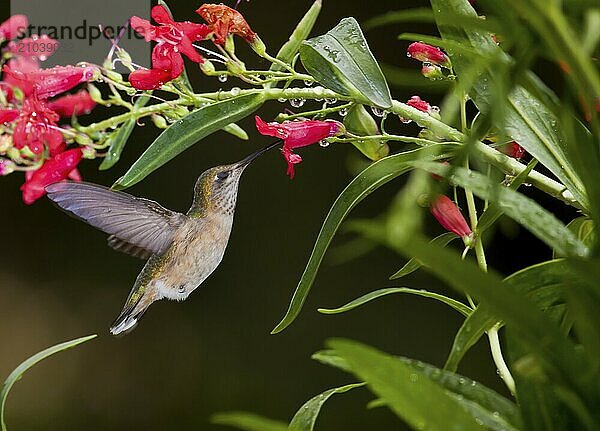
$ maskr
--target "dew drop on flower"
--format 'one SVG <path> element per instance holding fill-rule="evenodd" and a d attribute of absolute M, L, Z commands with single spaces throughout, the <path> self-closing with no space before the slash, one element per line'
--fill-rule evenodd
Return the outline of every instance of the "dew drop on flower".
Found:
<path fill-rule="evenodd" d="M 227 81 L 228 77 L 227 74 L 221 74 L 218 76 L 218 80 L 223 83 Z"/>
<path fill-rule="evenodd" d="M 285 103 L 287 99 L 282 97 L 277 99 L 279 101 L 277 102 L 284 103 Z"/>
<path fill-rule="evenodd" d="M 335 98 L 325 98 L 325 103 L 328 104 L 332 105 L 333 104 L 337 103 L 337 99 Z"/>
<path fill-rule="evenodd" d="M 47 60 L 47 56 L 45 55 L 41 55 L 40 57 L 39 55 L 39 60 L 41 61 L 45 61 Z"/>
<path fill-rule="evenodd" d="M 301 98 L 293 98 L 295 99 L 290 99 L 290 105 L 295 108 L 299 108 L 303 106 L 305 102 L 305 99 Z"/>
<path fill-rule="evenodd" d="M 319 143 L 320 146 L 325 148 L 326 147 L 327 147 L 331 144 L 326 140 L 321 140 Z"/>
<path fill-rule="evenodd" d="M 348 110 L 347 108 L 343 108 L 338 112 L 340 116 L 344 117 L 348 114 Z"/>
<path fill-rule="evenodd" d="M 238 96 L 240 94 L 241 90 L 239 87 L 232 87 L 230 91 L 232 96 Z"/>
<path fill-rule="evenodd" d="M 440 108 L 439 107 L 435 105 L 430 107 L 430 113 L 437 114 L 441 113 L 440 112 Z"/>
<path fill-rule="evenodd" d="M 374 115 L 378 117 L 383 117 L 385 113 L 386 112 L 382 109 L 378 107 L 373 106 L 372 108 L 371 106 L 371 110 Z"/>
<path fill-rule="evenodd" d="M 310 80 L 304 80 L 304 84 L 309 87 L 313 85 L 314 82 Z"/>

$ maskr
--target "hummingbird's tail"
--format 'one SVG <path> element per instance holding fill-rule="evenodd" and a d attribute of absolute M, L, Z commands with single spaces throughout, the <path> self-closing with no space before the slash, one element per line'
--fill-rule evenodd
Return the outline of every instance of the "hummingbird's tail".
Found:
<path fill-rule="evenodd" d="M 143 294 L 135 298 L 134 295 L 130 295 L 122 311 L 110 328 L 110 333 L 113 335 L 117 335 L 131 332 L 137 325 L 139 321 L 149 306 L 152 302 L 152 300 L 148 301 Z"/>

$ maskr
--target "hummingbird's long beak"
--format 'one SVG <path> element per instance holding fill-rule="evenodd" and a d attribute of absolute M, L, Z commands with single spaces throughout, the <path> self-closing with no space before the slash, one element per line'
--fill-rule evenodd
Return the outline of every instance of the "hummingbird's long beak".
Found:
<path fill-rule="evenodd" d="M 255 159 L 264 153 L 270 150 L 279 146 L 283 143 L 283 140 L 278 140 L 273 143 L 251 154 L 242 160 L 237 163 L 236 162 L 237 168 L 240 168 L 245 167 L 248 165 Z"/>

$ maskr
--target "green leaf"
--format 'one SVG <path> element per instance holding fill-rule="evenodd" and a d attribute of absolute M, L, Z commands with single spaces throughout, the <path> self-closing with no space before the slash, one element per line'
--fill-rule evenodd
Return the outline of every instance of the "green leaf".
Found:
<path fill-rule="evenodd" d="M 315 0 L 311 7 L 303 17 L 292 33 L 288 41 L 282 46 L 277 55 L 276 58 L 288 64 L 292 62 L 293 59 L 299 51 L 301 44 L 310 34 L 319 15 L 322 7 L 322 0 Z M 283 69 L 281 65 L 274 63 L 270 68 L 271 71 L 279 71 Z"/>
<path fill-rule="evenodd" d="M 395 24 L 407 22 L 434 22 L 434 18 L 432 10 L 429 8 L 413 8 L 387 12 L 387 13 L 373 17 L 363 23 L 363 28 L 367 31 L 380 27 Z"/>
<path fill-rule="evenodd" d="M 410 274 L 414 272 L 420 268 L 423 265 L 415 259 L 410 259 L 401 269 L 388 278 L 391 280 L 395 280 Z M 448 232 L 440 235 L 433 239 L 431 242 L 432 245 L 438 245 L 444 247 L 448 245 L 453 240 L 459 238 L 454 233 Z"/>
<path fill-rule="evenodd" d="M 568 285 L 571 276 L 563 260 L 552 260 L 528 267 L 513 274 L 504 279 L 503 284 L 513 286 L 516 291 L 529 297 L 540 309 L 545 310 L 563 302 L 562 292 Z M 469 349 L 489 330 L 495 325 L 499 323 L 497 318 L 492 315 L 487 307 L 479 305 L 470 315 L 461 326 L 455 337 L 452 348 L 444 368 L 450 371 L 456 371 L 460 362 Z"/>
<path fill-rule="evenodd" d="M 32 356 L 19 365 L 6 379 L 0 393 L 0 423 L 2 427 L 2 431 L 8 431 L 4 420 L 4 411 L 6 399 L 8 394 L 15 382 L 21 378 L 24 373 L 39 362 L 54 354 L 71 348 L 95 338 L 98 335 L 90 335 L 56 345 L 46 349 Z"/>
<path fill-rule="evenodd" d="M 338 339 L 328 340 L 328 346 L 347 363 L 352 373 L 358 378 L 365 381 L 373 392 L 384 401 L 391 410 L 413 428 L 418 429 L 443 430 L 469 430 L 502 429 L 498 427 L 490 427 L 479 415 L 475 416 L 473 409 L 468 408 L 463 398 L 449 392 L 428 377 L 425 373 L 405 362 L 372 348 L 353 341 Z M 491 412 L 488 417 L 493 418 Z"/>
<path fill-rule="evenodd" d="M 566 154 L 564 137 L 558 128 L 558 118 L 538 99 L 522 87 L 516 85 L 507 96 L 508 103 L 502 105 L 501 123 L 496 126 L 521 145 L 563 182 L 584 207 L 588 207 L 588 200 L 581 180 Z M 431 0 L 438 27 L 443 39 L 457 42 L 475 50 L 485 56 L 498 55 L 507 60 L 509 59 L 493 41 L 489 33 L 458 26 L 454 23 L 450 23 L 444 18 L 450 14 L 462 15 L 466 18 L 476 18 L 477 14 L 471 5 L 463 0 Z M 499 65 L 487 62 L 484 70 L 480 70 L 479 77 L 469 94 L 481 112 L 487 112 L 492 108 L 491 104 L 499 97 L 493 91 L 498 88 L 496 76 Z M 468 71 L 475 59 L 448 48 L 453 65 L 458 76 Z M 501 108 L 496 103 L 493 108 Z"/>
<path fill-rule="evenodd" d="M 255 112 L 264 102 L 264 94 L 248 94 L 211 104 L 197 110 L 175 123 L 165 130 L 160 135 L 121 178 L 112 187 L 118 190 L 128 188 L 142 180 L 148 175 L 193 145 L 198 141 Z"/>
<path fill-rule="evenodd" d="M 499 425 L 504 430 L 521 428 L 521 420 L 517 406 L 511 401 L 505 398 L 494 391 L 477 382 L 452 372 L 446 371 L 420 361 L 398 356 L 393 356 L 396 360 L 422 373 L 428 378 L 446 390 L 458 396 L 457 399 L 461 400 L 467 409 L 476 413 L 478 418 L 487 420 Z M 312 358 L 326 365 L 332 366 L 346 372 L 352 373 L 350 365 L 345 359 L 338 356 L 334 350 L 322 350 L 313 354 Z M 368 408 L 386 406 L 385 400 L 378 399 L 370 402 Z"/>
<path fill-rule="evenodd" d="M 112 133 L 108 138 L 110 142 L 109 148 L 106 155 L 99 168 L 99 170 L 106 170 L 112 168 L 119 160 L 123 150 L 136 125 L 136 118 L 131 118 L 124 123 L 119 129 Z M 137 109 L 145 106 L 151 98 L 148 95 L 144 95 L 138 99 L 134 105 L 133 113 Z"/>
<path fill-rule="evenodd" d="M 286 328 L 298 315 L 311 288 L 324 255 L 340 225 L 350 211 L 367 196 L 372 192 L 395 178 L 411 170 L 409 162 L 423 158 L 436 159 L 448 157 L 441 153 L 449 151 L 457 146 L 451 144 L 440 144 L 390 156 L 375 162 L 358 175 L 342 192 L 335 201 L 324 222 L 307 265 L 292 298 L 291 302 L 285 316 L 271 333 L 277 333 Z"/>
<path fill-rule="evenodd" d="M 402 287 L 398 288 L 387 288 L 374 291 L 364 295 L 356 299 L 341 307 L 333 309 L 326 309 L 322 308 L 318 309 L 319 312 L 325 314 L 336 314 L 346 312 L 358 307 L 373 300 L 390 294 L 401 293 L 407 293 L 437 300 L 446 304 L 465 316 L 469 316 L 472 311 L 472 309 L 461 302 L 437 293 Z"/>
<path fill-rule="evenodd" d="M 494 202 L 501 210 L 535 235 L 549 246 L 566 255 L 573 256 L 588 256 L 589 250 L 563 223 L 533 200 L 516 191 L 498 184 L 481 174 L 461 167 L 446 166 L 439 163 L 423 162 L 413 162 L 414 165 L 441 176 L 449 176 L 450 182 L 470 190 L 480 198 Z"/>
<path fill-rule="evenodd" d="M 341 94 L 355 98 L 363 102 L 383 108 L 390 108 L 392 104 L 390 92 L 382 72 L 370 50 L 360 27 L 355 19 L 350 17 L 344 19 L 334 28 L 324 35 L 304 41 L 300 48 L 301 61 L 308 72 L 322 85 Z"/>
<path fill-rule="evenodd" d="M 356 383 L 328 390 L 312 398 L 303 405 L 293 417 L 289 425 L 289 431 L 312 431 L 317 418 L 323 405 L 332 395 L 337 394 L 344 393 L 352 389 L 366 385 L 363 383 Z"/>
<path fill-rule="evenodd" d="M 211 416 L 211 423 L 220 425 L 224 425 L 237 428 L 246 431 L 288 431 L 288 426 L 286 422 L 265 418 L 257 414 L 246 412 L 235 411 L 229 412 L 217 413 Z"/>
<path fill-rule="evenodd" d="M 348 111 L 343 121 L 344 125 L 348 131 L 356 135 L 363 136 L 371 136 L 379 134 L 379 128 L 376 122 L 373 118 L 367 111 L 363 105 L 355 104 Z M 352 141 L 352 144 L 371 160 L 376 161 L 381 159 L 389 154 L 389 145 L 384 141 L 367 140 L 362 142 Z"/>

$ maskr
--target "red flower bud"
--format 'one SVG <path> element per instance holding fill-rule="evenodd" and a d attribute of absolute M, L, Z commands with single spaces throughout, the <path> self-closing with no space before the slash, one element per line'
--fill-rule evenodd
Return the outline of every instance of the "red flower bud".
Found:
<path fill-rule="evenodd" d="M 287 173 L 292 179 L 294 176 L 294 165 L 299 163 L 303 160 L 300 156 L 292 152 L 293 149 L 314 144 L 326 138 L 345 133 L 345 128 L 341 123 L 332 120 L 322 121 L 313 120 L 297 121 L 293 121 L 281 123 L 274 122 L 268 123 L 264 122 L 259 116 L 255 116 L 257 130 L 263 135 L 272 136 L 285 140 L 282 150 L 285 159 L 288 163 Z"/>
<path fill-rule="evenodd" d="M 409 45 L 407 53 L 408 57 L 414 58 L 419 61 L 441 66 L 447 68 L 451 67 L 450 59 L 440 48 L 429 45 L 422 42 L 414 42 Z"/>
<path fill-rule="evenodd" d="M 412 96 L 406 103 L 407 105 L 426 113 L 430 113 L 431 109 L 430 105 L 427 101 L 423 100 L 418 96 Z"/>
<path fill-rule="evenodd" d="M 518 160 L 524 156 L 526 152 L 524 148 L 514 141 L 512 141 L 504 146 L 504 148 L 502 148 L 502 152 L 507 155 Z"/>
<path fill-rule="evenodd" d="M 449 231 L 454 233 L 464 239 L 469 237 L 472 235 L 472 231 L 462 214 L 460 210 L 457 206 L 451 199 L 444 195 L 440 195 L 431 203 L 430 210 L 433 215 L 444 228 Z"/>
<path fill-rule="evenodd" d="M 82 158 L 82 152 L 80 148 L 75 148 L 61 153 L 46 161 L 40 168 L 27 178 L 25 183 L 21 187 L 23 200 L 26 204 L 30 205 L 46 194 L 45 187 L 56 182 L 58 182 L 68 178 L 72 171 L 76 169 Z"/>

